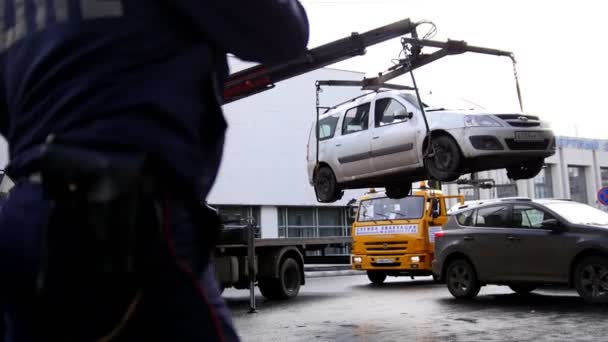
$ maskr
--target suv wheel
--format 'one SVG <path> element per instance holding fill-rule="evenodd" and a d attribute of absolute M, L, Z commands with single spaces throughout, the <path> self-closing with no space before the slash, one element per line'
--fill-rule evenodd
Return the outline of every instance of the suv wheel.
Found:
<path fill-rule="evenodd" d="M 385 187 L 386 191 L 386 196 L 391 199 L 400 199 L 405 197 L 409 195 L 411 191 L 412 187 L 411 181 L 407 183 L 403 183 L 398 185 L 388 185 Z"/>
<path fill-rule="evenodd" d="M 461 174 L 458 170 L 460 169 L 462 158 L 458 144 L 449 136 L 442 135 L 432 138 L 432 154 L 424 159 L 425 166 L 429 176 L 433 179 L 441 181 L 453 181 L 459 178 Z"/>
<path fill-rule="evenodd" d="M 481 287 L 474 268 L 466 259 L 457 259 L 449 263 L 446 272 L 446 281 L 448 289 L 455 298 L 474 298 L 479 292 Z"/>
<path fill-rule="evenodd" d="M 335 176 L 333 172 L 329 167 L 325 166 L 321 166 L 315 175 L 314 182 L 314 187 L 317 198 L 319 202 L 326 203 L 331 203 L 336 201 L 342 198 L 343 192 L 340 188 L 336 180 Z"/>
<path fill-rule="evenodd" d="M 536 159 L 525 161 L 519 164 L 512 166 L 506 168 L 508 178 L 513 180 L 528 179 L 532 178 L 539 174 L 542 169 L 544 165 L 544 158 L 539 158 L 541 159 Z"/>
<path fill-rule="evenodd" d="M 518 294 L 523 295 L 528 294 L 536 289 L 536 286 L 532 285 L 522 284 L 511 284 L 513 285 L 509 285 L 509 288 Z"/>
<path fill-rule="evenodd" d="M 382 285 L 387 277 L 387 275 L 385 272 L 377 271 L 367 271 L 367 275 L 369 280 L 375 285 Z"/>
<path fill-rule="evenodd" d="M 574 275 L 574 283 L 578 293 L 586 302 L 595 304 L 598 303 L 608 303 L 608 258 L 599 256 L 592 256 L 584 259 L 577 264 Z"/>

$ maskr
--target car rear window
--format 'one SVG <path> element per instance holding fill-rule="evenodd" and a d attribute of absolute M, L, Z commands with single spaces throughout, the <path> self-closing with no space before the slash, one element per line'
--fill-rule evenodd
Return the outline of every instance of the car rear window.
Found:
<path fill-rule="evenodd" d="M 468 210 L 470 211 L 465 211 L 458 214 L 457 214 L 456 218 L 459 225 L 464 226 L 472 226 L 473 222 L 474 212 L 473 210 Z"/>
<path fill-rule="evenodd" d="M 335 115 L 332 115 L 325 118 L 319 120 L 319 140 L 325 140 L 333 138 L 336 128 L 339 117 L 339 113 Z"/>

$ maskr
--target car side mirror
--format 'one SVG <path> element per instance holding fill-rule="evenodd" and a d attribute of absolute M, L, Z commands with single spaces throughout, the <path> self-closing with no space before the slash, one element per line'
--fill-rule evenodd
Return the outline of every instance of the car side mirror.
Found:
<path fill-rule="evenodd" d="M 550 229 L 554 231 L 559 232 L 563 231 L 565 228 L 557 219 L 553 218 L 545 220 L 542 221 L 542 227 L 545 228 Z"/>
<path fill-rule="evenodd" d="M 394 119 L 400 120 L 411 119 L 413 118 L 413 112 L 407 112 L 407 110 L 403 109 L 398 111 L 394 114 Z"/>

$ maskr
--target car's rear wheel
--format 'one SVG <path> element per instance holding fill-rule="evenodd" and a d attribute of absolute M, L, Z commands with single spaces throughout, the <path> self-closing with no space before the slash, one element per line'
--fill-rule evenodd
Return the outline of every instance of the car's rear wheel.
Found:
<path fill-rule="evenodd" d="M 457 259 L 449 263 L 446 272 L 446 281 L 448 289 L 455 298 L 462 299 L 466 299 L 475 297 L 479 293 L 481 286 L 479 282 L 474 268 L 471 263 L 464 259 Z"/>
<path fill-rule="evenodd" d="M 317 198 L 319 202 L 326 203 L 330 203 L 334 202 L 338 200 L 342 197 L 343 193 L 339 185 L 333 172 L 329 167 L 325 166 L 321 166 L 318 170 L 315 175 L 314 182 L 314 187 Z"/>
<path fill-rule="evenodd" d="M 608 303 L 608 258 L 599 256 L 592 256 L 584 259 L 578 263 L 575 269 L 574 280 L 575 287 L 580 296 L 588 303 L 597 304 L 601 303 L 602 304 Z"/>
<path fill-rule="evenodd" d="M 397 185 L 388 185 L 385 187 L 386 191 L 386 196 L 389 198 L 394 199 L 398 199 L 403 198 L 409 195 L 411 191 L 412 187 L 411 181 L 406 183 L 402 183 Z"/>
<path fill-rule="evenodd" d="M 509 288 L 518 294 L 524 295 L 530 293 L 536 289 L 536 286 L 532 285 L 524 284 L 511 284 L 513 285 L 509 285 Z"/>
<path fill-rule="evenodd" d="M 508 178 L 513 180 L 528 179 L 532 178 L 539 174 L 542 169 L 544 165 L 544 158 L 537 158 L 539 159 L 528 160 L 518 164 L 506 168 Z"/>
<path fill-rule="evenodd" d="M 367 271 L 367 275 L 369 280 L 375 285 L 379 285 L 383 284 L 387 277 L 387 275 L 385 272 L 377 271 Z"/>
<path fill-rule="evenodd" d="M 458 144 L 450 136 L 442 135 L 431 139 L 432 149 L 431 154 L 424 159 L 425 167 L 430 177 L 433 179 L 441 181 L 453 181 L 459 178 L 461 174 L 460 174 L 459 170 L 461 166 L 462 158 Z"/>

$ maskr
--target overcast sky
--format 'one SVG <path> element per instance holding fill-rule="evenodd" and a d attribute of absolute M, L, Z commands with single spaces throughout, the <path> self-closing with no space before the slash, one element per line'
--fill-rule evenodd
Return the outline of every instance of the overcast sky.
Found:
<path fill-rule="evenodd" d="M 456 39 L 466 41 L 470 44 L 513 51 L 517 59 L 525 112 L 538 115 L 551 122 L 556 133 L 563 135 L 608 139 L 608 106 L 605 102 L 608 98 L 604 93 L 608 76 L 606 35 L 608 31 L 607 7 L 602 1 L 581 0 L 575 1 L 536 1 L 513 0 L 509 1 L 469 0 L 465 1 L 411 0 L 301 0 L 308 12 L 311 28 L 310 48 L 349 35 L 352 31 L 361 32 L 405 18 L 410 18 L 414 21 L 432 20 L 437 26 L 436 40 Z M 420 87 L 425 92 L 465 98 L 492 110 L 515 111 L 518 107 L 511 62 L 508 58 L 466 54 L 448 57 L 414 72 Z M 399 39 L 370 48 L 366 55 L 337 64 L 332 67 L 365 72 L 371 76 L 392 66 L 391 60 L 398 56 L 400 49 Z M 394 83 L 410 84 L 409 76 L 403 76 Z M 418 33 L 423 35 L 430 26 L 421 26 Z"/>

